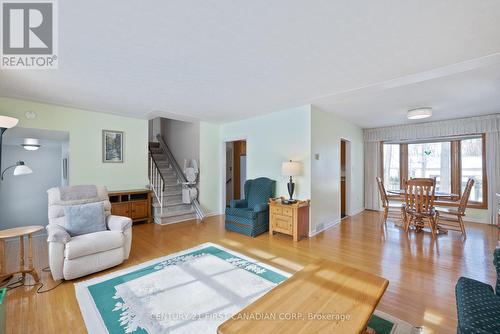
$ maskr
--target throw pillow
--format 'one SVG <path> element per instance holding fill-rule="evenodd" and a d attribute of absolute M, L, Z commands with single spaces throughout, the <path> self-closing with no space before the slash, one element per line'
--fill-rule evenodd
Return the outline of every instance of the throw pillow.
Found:
<path fill-rule="evenodd" d="M 102 202 L 98 202 L 96 203 L 89 203 L 87 204 L 64 206 L 65 217 L 65 228 L 71 237 L 106 230 L 104 203 Z"/>

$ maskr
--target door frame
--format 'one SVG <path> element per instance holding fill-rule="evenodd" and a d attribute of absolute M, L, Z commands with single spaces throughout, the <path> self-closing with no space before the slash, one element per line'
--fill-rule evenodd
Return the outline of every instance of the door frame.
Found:
<path fill-rule="evenodd" d="M 224 167 L 226 168 L 225 173 L 225 184 L 224 188 L 226 192 L 225 195 L 225 205 L 229 204 L 228 203 L 227 201 L 228 189 L 228 183 L 227 185 L 228 175 L 227 165 L 228 159 L 227 161 L 228 155 L 228 144 L 231 143 L 230 155 L 232 160 L 233 160 L 234 152 L 234 146 L 233 142 L 226 142 L 225 155 L 225 162 Z M 234 180 L 234 160 L 233 163 L 231 169 L 231 189 L 230 191 L 232 195 L 231 197 L 234 197 L 234 183 L 233 185 Z"/>
<path fill-rule="evenodd" d="M 344 218 L 348 217 L 352 215 L 351 208 L 351 174 L 352 170 L 351 161 L 351 141 L 341 136 L 339 144 L 340 146 L 342 141 L 345 142 L 345 195 L 346 215 Z M 340 192 L 339 191 L 340 207 L 341 209 L 341 201 L 342 201 Z M 341 156 L 341 148 L 339 145 L 339 151 Z M 341 178 L 341 173 L 342 171 L 340 165 L 340 178 Z M 341 180 L 339 179 L 339 189 Z"/>
<path fill-rule="evenodd" d="M 248 158 L 248 141 L 247 136 L 229 136 L 223 138 L 220 147 L 220 152 L 221 162 L 219 170 L 221 183 L 220 185 L 221 189 L 220 194 L 220 213 L 223 214 L 225 213 L 226 203 L 226 144 L 229 142 L 240 141 L 238 140 L 246 141 L 247 145 L 246 147 L 247 153 Z M 247 162 L 247 176 L 248 174 L 248 160 Z"/>

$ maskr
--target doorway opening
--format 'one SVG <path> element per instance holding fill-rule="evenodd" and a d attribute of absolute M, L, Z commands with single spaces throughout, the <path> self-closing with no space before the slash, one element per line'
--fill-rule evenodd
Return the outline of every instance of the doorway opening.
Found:
<path fill-rule="evenodd" d="M 246 172 L 246 140 L 238 140 L 236 141 L 226 142 L 226 166 L 225 170 L 226 178 L 226 207 L 229 207 L 231 200 L 244 199 L 244 184 L 246 180 L 247 173 Z"/>
<path fill-rule="evenodd" d="M 4 229 L 32 225 L 47 225 L 48 208 L 47 203 L 47 189 L 55 187 L 67 186 L 69 182 L 69 166 L 70 157 L 69 144 L 70 132 L 32 128 L 14 127 L 5 133 L 3 141 L 3 157 L 0 168 L 3 172 L 3 179 L 0 183 L 0 226 Z M 19 160 L 32 172 L 16 174 L 16 166 Z M 26 147 L 27 141 L 35 144 L 36 149 Z"/>
<path fill-rule="evenodd" d="M 350 144 L 347 140 L 341 139 L 340 146 L 340 183 L 341 211 L 341 219 L 342 219 L 348 216 L 349 208 L 349 200 L 350 178 L 350 165 L 349 152 Z"/>

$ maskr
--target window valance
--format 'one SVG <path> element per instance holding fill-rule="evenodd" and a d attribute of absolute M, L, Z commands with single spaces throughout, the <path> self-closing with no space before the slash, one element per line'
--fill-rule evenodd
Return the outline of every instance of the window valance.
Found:
<path fill-rule="evenodd" d="M 394 126 L 368 129 L 364 129 L 364 142 L 392 141 L 407 140 L 414 140 L 430 138 L 448 137 L 483 133 L 500 132 L 500 113 L 491 115 L 458 119 L 415 124 Z"/>

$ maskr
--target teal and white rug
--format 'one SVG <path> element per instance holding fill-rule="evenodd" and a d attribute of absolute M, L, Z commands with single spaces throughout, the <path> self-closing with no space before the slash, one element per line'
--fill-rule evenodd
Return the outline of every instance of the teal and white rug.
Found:
<path fill-rule="evenodd" d="M 92 334 L 103 333 L 135 333 L 139 334 L 168 333 L 215 333 L 219 325 L 245 307 L 291 276 L 290 274 L 215 244 L 206 243 L 193 248 L 160 258 L 123 270 L 75 284 L 77 298 L 88 332 Z M 403 331 L 403 323 L 399 325 L 397 319 L 376 312 L 369 324 L 379 334 L 406 334 L 412 331 Z"/>
<path fill-rule="evenodd" d="M 206 243 L 197 247 L 157 259 L 120 271 L 75 284 L 77 297 L 83 317 L 89 333 L 215 333 L 218 326 L 233 315 L 288 278 L 290 274 L 215 244 Z"/>

